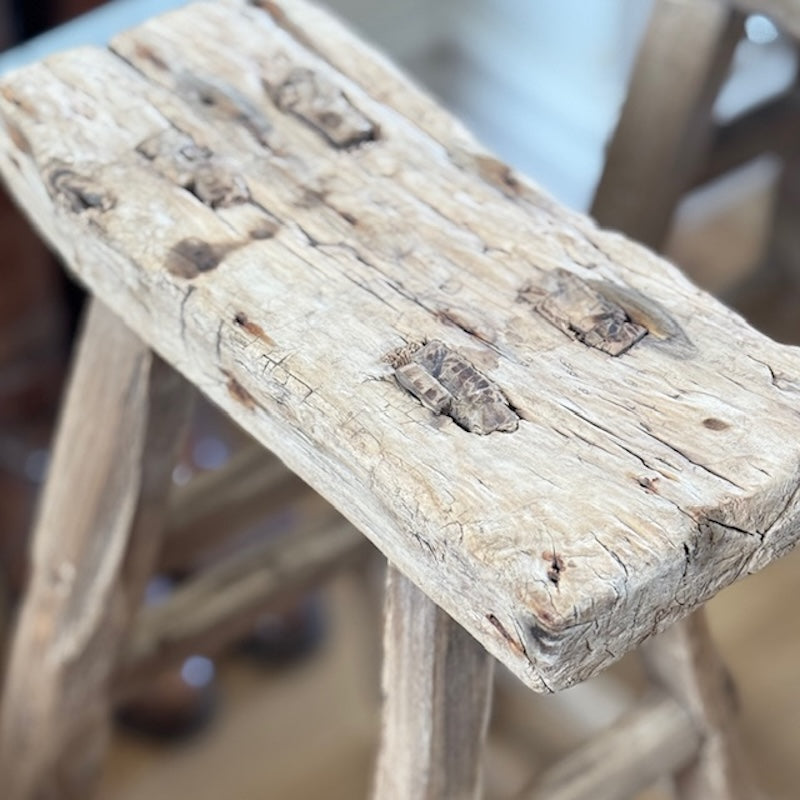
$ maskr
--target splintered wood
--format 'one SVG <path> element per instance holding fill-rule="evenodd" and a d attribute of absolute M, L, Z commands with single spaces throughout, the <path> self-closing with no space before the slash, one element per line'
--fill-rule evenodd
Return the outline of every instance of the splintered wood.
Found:
<path fill-rule="evenodd" d="M 431 598 L 533 689 L 553 690 L 587 678 L 733 581 L 769 563 L 794 545 L 800 528 L 800 354 L 764 338 L 655 255 L 567 210 L 480 148 L 452 118 L 337 22 L 305 1 L 230 2 L 192 4 L 119 36 L 108 49 L 82 48 L 8 75 L 0 87 L 0 169 L 13 194 L 78 278 L 149 344 L 348 518 Z"/>

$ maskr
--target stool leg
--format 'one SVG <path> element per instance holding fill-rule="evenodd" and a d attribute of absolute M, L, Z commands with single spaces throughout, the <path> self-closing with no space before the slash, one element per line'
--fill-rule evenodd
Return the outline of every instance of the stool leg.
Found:
<path fill-rule="evenodd" d="M 616 130 L 608 147 L 605 166 L 594 200 L 591 213 L 602 226 L 617 229 L 657 250 L 663 245 L 675 209 L 681 196 L 690 185 L 711 138 L 711 110 L 730 63 L 734 48 L 741 35 L 742 18 L 730 9 L 728 0 L 657 0 L 636 60 L 627 96 Z"/>
<path fill-rule="evenodd" d="M 797 223 L 797 210 L 800 203 L 800 154 L 794 154 L 785 160 L 777 188 L 774 211 L 769 238 L 769 247 L 762 266 L 724 299 L 763 332 L 772 338 L 788 343 L 800 343 L 800 320 L 797 313 L 797 301 L 800 296 L 800 273 L 797 256 L 800 251 L 800 228 Z"/>
<path fill-rule="evenodd" d="M 733 690 L 728 673 L 712 641 L 704 613 L 702 609 L 641 647 L 641 652 L 647 671 L 654 682 L 665 688 L 691 715 L 703 738 L 697 758 L 675 775 L 676 796 L 681 800 L 757 800 L 762 797 L 755 785 L 734 718 Z"/>
<path fill-rule="evenodd" d="M 187 383 L 157 357 L 96 299 L 88 312 L 69 383 L 33 537 L 32 572 L 14 636 L 4 690 L 0 728 L 0 769 L 4 800 L 85 800 L 90 796 L 109 731 L 110 676 L 129 623 L 157 555 L 161 522 L 177 448 L 189 410 L 191 394 Z"/>
<path fill-rule="evenodd" d="M 475 640 L 391 565 L 388 569 L 385 600 L 382 739 L 378 762 L 374 797 L 378 800 L 472 800 L 481 796 L 481 762 L 490 708 L 493 660 Z"/>

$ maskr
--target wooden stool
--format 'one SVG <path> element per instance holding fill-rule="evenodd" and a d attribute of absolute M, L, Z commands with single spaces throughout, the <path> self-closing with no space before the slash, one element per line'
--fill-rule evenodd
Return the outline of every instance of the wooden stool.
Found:
<path fill-rule="evenodd" d="M 796 44 L 800 39 L 800 6 L 784 0 L 700 0 L 691 4 L 675 0 L 657 0 L 637 57 L 624 106 L 608 150 L 606 164 L 592 205 L 592 216 L 604 227 L 615 228 L 655 249 L 663 249 L 679 200 L 690 190 L 715 179 L 768 152 L 780 156 L 783 162 L 768 252 L 759 273 L 734 288 L 725 299 L 766 332 L 785 341 L 800 342 L 800 329 L 794 303 L 800 292 L 800 272 L 795 265 L 800 242 L 795 218 L 800 181 L 800 150 L 797 144 L 800 127 L 800 87 L 797 81 L 787 91 L 725 123 L 716 123 L 712 113 L 719 91 L 730 70 L 735 49 L 742 36 L 745 12 L 759 12 L 772 17 L 787 37 Z"/>
<path fill-rule="evenodd" d="M 773 561 L 795 545 L 800 511 L 800 420 L 796 412 L 800 352 L 768 340 L 647 250 L 568 211 L 488 154 L 446 113 L 328 15 L 301 0 L 195 4 L 116 38 L 109 50 L 85 48 L 24 69 L 2 80 L 0 168 L 16 199 L 93 295 L 68 393 L 35 536 L 34 574 L 17 629 L 3 697 L 0 767 L 7 799 L 87 798 L 102 751 L 112 693 L 147 655 L 219 627 L 251 599 L 306 562 L 291 542 L 261 570 L 212 565 L 213 574 L 167 621 L 154 609 L 159 636 L 146 638 L 134 613 L 166 524 L 166 485 L 190 394 L 176 369 L 331 503 L 384 552 L 391 562 L 386 597 L 383 736 L 374 793 L 382 799 L 478 797 L 494 656 L 535 692 L 556 691 L 592 676 L 642 643 L 655 693 L 641 708 L 531 785 L 526 797 L 622 798 L 669 774 L 683 799 L 757 798 L 730 721 L 729 687 L 700 615 L 687 616 L 723 587 Z M 316 538 L 319 568 L 353 546 L 349 528 Z"/>

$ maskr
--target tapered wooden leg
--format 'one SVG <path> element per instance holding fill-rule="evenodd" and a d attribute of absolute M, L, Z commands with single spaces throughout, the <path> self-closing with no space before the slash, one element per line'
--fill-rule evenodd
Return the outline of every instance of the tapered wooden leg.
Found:
<path fill-rule="evenodd" d="M 33 537 L 32 574 L 15 632 L 4 689 L 0 727 L 0 781 L 4 800 L 88 800 L 106 742 L 109 722 L 109 679 L 123 639 L 157 554 L 163 514 L 176 452 L 188 414 L 192 389 L 98 301 L 92 301 L 75 359 Z"/>
<path fill-rule="evenodd" d="M 375 800 L 472 800 L 481 796 L 481 763 L 490 707 L 493 660 L 475 640 L 391 565 L 387 575 L 384 628 L 383 707 L 382 734 L 374 794 Z"/>
<path fill-rule="evenodd" d="M 712 129 L 711 110 L 719 89 L 727 73 L 734 48 L 741 35 L 741 18 L 731 10 L 727 0 L 657 0 L 635 64 L 625 103 L 615 132 L 609 145 L 605 165 L 592 207 L 592 214 L 602 226 L 617 229 L 654 248 L 663 246 L 673 213 L 681 196 L 690 185 L 711 139 Z"/>
<path fill-rule="evenodd" d="M 645 665 L 652 679 L 671 693 L 693 718 L 703 738 L 698 757 L 675 775 L 676 797 L 680 800 L 758 800 L 763 796 L 755 785 L 734 718 L 732 687 L 725 667 L 713 644 L 705 617 L 702 609 L 643 646 L 641 650 Z"/>

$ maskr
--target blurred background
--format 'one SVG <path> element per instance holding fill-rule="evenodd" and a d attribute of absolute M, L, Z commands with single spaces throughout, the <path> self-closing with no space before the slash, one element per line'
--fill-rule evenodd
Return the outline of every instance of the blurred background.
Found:
<path fill-rule="evenodd" d="M 123 705 L 100 795 L 105 800 L 195 798 L 352 800 L 366 796 L 377 733 L 379 649 L 378 613 L 379 558 L 365 558 L 317 591 L 267 613 L 248 637 L 221 652 L 198 652 L 176 669 L 156 677 Z M 614 128 L 651 4 L 648 0 L 456 0 L 381 2 L 374 0 L 328 0 L 330 6 L 388 54 L 465 121 L 482 142 L 572 208 L 587 210 L 603 166 L 604 148 Z M 0 192 L 0 570 L 0 617 L 8 623 L 27 576 L 26 543 L 37 492 L 46 472 L 50 434 L 83 297 Z M 796 554 L 723 592 L 710 606 L 711 625 L 739 687 L 743 730 L 762 782 L 778 798 L 797 798 L 800 784 L 800 697 L 795 678 L 800 667 L 800 628 L 793 615 L 800 585 L 800 556 Z M 766 258 L 782 158 L 767 154 L 688 194 L 678 211 L 664 251 L 698 283 L 739 306 L 756 325 L 785 342 L 800 343 L 795 294 L 760 292 L 755 270 Z M 628 709 L 643 685 L 635 659 L 629 658 L 607 674 L 556 697 L 533 698 L 506 675 L 499 675 L 488 766 L 489 798 L 509 796 L 536 770 Z M 7 70 L 55 50 L 86 43 L 103 43 L 115 32 L 180 3 L 163 0 L 51 0 L 35 3 L 8 0 L 0 5 L 0 70 Z M 721 123 L 794 88 L 797 68 L 796 47 L 766 17 L 750 15 L 714 115 Z M 224 466 L 243 443 L 243 436 L 211 408 L 199 404 L 189 444 L 173 476 L 177 488 Z M 241 534 L 238 543 L 279 535 L 306 523 L 318 510 L 297 509 L 269 514 Z M 158 603 L 178 585 L 190 568 L 183 564 L 157 577 L 148 591 L 148 603 Z M 666 797 L 658 787 L 644 797 Z M 214 560 L 210 544 L 203 558 Z"/>

